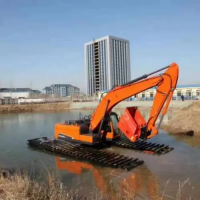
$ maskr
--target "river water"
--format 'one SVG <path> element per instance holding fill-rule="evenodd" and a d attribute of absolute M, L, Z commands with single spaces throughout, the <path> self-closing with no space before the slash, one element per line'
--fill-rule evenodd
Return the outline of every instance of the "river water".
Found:
<path fill-rule="evenodd" d="M 91 115 L 92 111 L 68 111 L 69 112 L 41 113 L 5 114 L 0 116 L 0 168 L 26 170 L 31 174 L 38 174 L 44 179 L 48 171 L 57 175 L 65 184 L 69 189 L 73 189 L 75 185 L 80 188 L 85 192 L 91 192 L 91 187 L 96 186 L 99 191 L 106 193 L 120 191 L 126 196 L 129 189 L 129 194 L 134 191 L 142 199 L 153 199 L 152 196 L 160 196 L 165 195 L 163 199 L 175 199 L 181 187 L 182 199 L 190 199 L 187 197 L 194 197 L 191 199 L 200 199 L 200 139 L 193 137 L 183 137 L 173 136 L 160 130 L 160 134 L 150 141 L 167 144 L 175 148 L 172 152 L 162 156 L 153 156 L 135 152 L 130 150 L 113 147 L 109 150 L 134 157 L 144 160 L 144 164 L 128 172 L 118 169 L 114 170 L 106 167 L 102 167 L 83 162 L 66 157 L 61 157 L 32 149 L 27 146 L 27 140 L 30 139 L 45 136 L 54 138 L 54 124 L 69 119 L 77 119 L 80 112 Z M 143 115 L 147 118 L 149 113 L 143 111 Z"/>

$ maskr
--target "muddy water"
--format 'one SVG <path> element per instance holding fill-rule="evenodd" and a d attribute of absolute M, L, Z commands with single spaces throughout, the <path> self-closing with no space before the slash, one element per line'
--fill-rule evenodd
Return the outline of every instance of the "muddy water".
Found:
<path fill-rule="evenodd" d="M 163 156 L 155 156 L 147 155 L 119 148 L 111 148 L 108 150 L 139 158 L 145 161 L 144 165 L 137 168 L 129 172 L 118 169 L 114 170 L 109 168 L 105 168 L 76 160 L 61 157 L 28 148 L 27 143 L 28 139 L 45 136 L 54 137 L 54 124 L 69 119 L 74 119 L 78 118 L 80 112 L 90 115 L 91 111 L 72 111 L 63 113 L 46 113 L 24 114 L 14 114 L 0 115 L 0 168 L 13 169 L 28 170 L 30 174 L 39 174 L 42 178 L 46 178 L 47 170 L 53 173 L 58 177 L 70 188 L 77 188 L 81 189 L 85 192 L 91 192 L 91 187 L 96 186 L 98 190 L 104 193 L 111 193 L 120 192 L 125 196 L 135 193 L 142 199 L 155 199 L 151 196 L 157 196 L 161 197 L 165 194 L 164 199 L 172 199 L 176 197 L 181 186 L 182 199 L 190 199 L 186 197 L 193 197 L 193 199 L 200 199 L 200 147 L 200 139 L 187 137 L 176 137 L 161 131 L 159 135 L 151 140 L 156 142 L 168 144 L 176 149 Z M 149 113 L 143 111 L 143 115 L 147 118 Z M 165 121 L 171 116 L 167 115 Z M 189 179 L 184 185 L 181 184 Z"/>

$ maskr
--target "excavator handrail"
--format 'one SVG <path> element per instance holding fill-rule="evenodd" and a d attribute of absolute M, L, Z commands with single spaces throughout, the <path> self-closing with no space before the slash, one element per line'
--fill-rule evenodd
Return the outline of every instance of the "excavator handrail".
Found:
<path fill-rule="evenodd" d="M 144 75 L 137 78 L 126 83 L 121 85 L 122 86 L 130 85 L 131 84 L 141 80 L 147 78 L 152 75 L 156 73 L 161 71 L 170 67 L 170 66 L 171 65 L 167 66 L 152 72 L 148 74 L 144 74 Z"/>
<path fill-rule="evenodd" d="M 102 99 L 92 116 L 90 125 L 90 129 L 94 131 L 98 131 L 100 132 L 106 117 L 110 112 L 112 108 L 122 101 L 146 90 L 157 86 L 157 92 L 153 104 L 149 119 L 147 125 L 148 123 L 147 131 L 153 131 L 154 133 L 149 138 L 155 135 L 157 131 L 155 127 L 155 122 L 166 101 L 167 102 L 162 114 L 163 116 L 166 114 L 168 107 L 173 95 L 174 90 L 177 84 L 179 73 L 179 67 L 176 63 L 172 63 L 172 64 L 168 66 L 155 71 L 149 74 L 144 75 L 129 82 L 125 84 L 118 86 L 107 93 Z M 158 75 L 147 78 L 147 77 L 160 71 L 165 70 L 163 69 L 168 69 L 162 74 Z"/>

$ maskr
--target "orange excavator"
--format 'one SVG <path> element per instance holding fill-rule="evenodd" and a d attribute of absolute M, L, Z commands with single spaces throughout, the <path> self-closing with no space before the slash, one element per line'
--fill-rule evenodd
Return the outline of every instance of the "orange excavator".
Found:
<path fill-rule="evenodd" d="M 171 100 L 173 96 L 174 89 L 175 89 L 177 84 L 179 73 L 179 68 L 176 63 L 172 63 L 171 65 L 156 71 L 138 78 L 127 83 L 116 87 L 111 90 L 103 97 L 98 106 L 93 114 L 91 119 L 79 120 L 69 120 L 63 123 L 59 123 L 55 125 L 55 138 L 58 139 L 59 138 L 74 141 L 80 143 L 92 145 L 96 145 L 103 142 L 107 140 L 114 140 L 120 137 L 122 132 L 131 142 L 135 142 L 140 139 L 149 139 L 153 137 L 158 134 L 158 128 L 154 125 L 166 101 L 166 104 L 162 113 L 161 121 L 166 113 Z M 153 106 L 150 113 L 149 120 L 146 122 L 137 107 L 132 107 L 126 108 L 124 113 L 119 120 L 117 114 L 111 111 L 117 104 L 124 100 L 153 87 L 156 87 L 157 92 L 154 99 Z M 168 69 L 164 73 L 159 75 L 148 78 L 147 77 L 164 69 Z"/>
<path fill-rule="evenodd" d="M 156 71 L 142 76 L 125 84 L 114 87 L 102 98 L 92 116 L 93 117 L 82 118 L 75 120 L 68 120 L 62 123 L 55 124 L 54 139 L 45 137 L 28 140 L 30 146 L 38 147 L 56 153 L 66 154 L 65 155 L 98 163 L 113 167 L 120 167 L 129 170 L 143 163 L 143 161 L 118 154 L 109 152 L 103 150 L 109 146 L 116 146 L 130 149 L 145 153 L 150 153 L 156 155 L 162 155 L 174 149 L 163 144 L 158 144 L 145 141 L 152 138 L 158 134 L 159 128 L 173 96 L 174 91 L 176 87 L 179 75 L 179 66 L 175 63 Z M 150 88 L 156 88 L 156 93 L 148 121 L 145 120 L 136 106 L 126 108 L 124 113 L 119 119 L 117 114 L 111 110 L 119 103 Z M 156 122 L 162 110 L 161 120 L 156 128 Z M 163 70 L 166 72 L 152 76 L 154 74 Z"/>

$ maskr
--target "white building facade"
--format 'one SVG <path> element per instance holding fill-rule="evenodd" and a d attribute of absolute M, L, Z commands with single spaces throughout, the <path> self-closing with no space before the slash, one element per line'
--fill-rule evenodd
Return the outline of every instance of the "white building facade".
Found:
<path fill-rule="evenodd" d="M 36 96 L 41 94 L 42 93 L 38 90 L 33 90 L 29 88 L 1 88 L 0 91 L 0 99 L 7 99 L 11 98 L 14 99 L 27 98 L 36 97 Z"/>
<path fill-rule="evenodd" d="M 183 95 L 185 100 L 200 100 L 200 84 L 196 84 L 194 85 L 178 85 L 174 91 L 173 98 L 173 100 L 181 100 L 181 96 Z M 133 100 L 144 101 L 152 100 L 154 99 L 157 92 L 156 89 L 152 88 L 151 89 L 145 90 L 145 91 L 138 94 L 129 98 L 129 100 Z M 104 92 L 99 92 L 98 98 L 99 98 L 106 95 L 106 91 Z"/>
<path fill-rule="evenodd" d="M 96 94 L 100 91 L 110 90 L 113 86 L 123 84 L 131 80 L 130 57 L 130 44 L 128 40 L 112 36 L 107 36 L 100 38 L 87 43 L 84 45 L 85 57 L 86 81 L 87 95 L 91 95 Z"/>
<path fill-rule="evenodd" d="M 200 84 L 195 84 L 197 85 L 178 85 L 174 91 L 173 98 L 173 100 L 181 100 L 181 96 L 183 95 L 185 100 L 199 100 L 200 98 Z M 133 97 L 133 99 L 138 100 L 153 100 L 156 94 L 156 89 L 152 88 L 153 89 L 149 89 Z"/>

